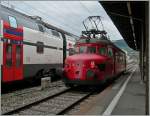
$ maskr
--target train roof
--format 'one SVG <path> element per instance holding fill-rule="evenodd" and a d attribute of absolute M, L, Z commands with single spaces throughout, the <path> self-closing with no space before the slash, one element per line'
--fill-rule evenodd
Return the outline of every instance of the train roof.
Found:
<path fill-rule="evenodd" d="M 101 36 L 100 38 L 96 37 L 97 38 L 92 38 L 82 37 L 78 40 L 76 44 L 83 43 L 94 43 L 98 44 L 99 43 L 103 43 L 109 45 L 111 45 L 119 50 L 124 53 L 125 53 L 123 50 L 118 47 L 110 40 L 105 36 Z"/>
<path fill-rule="evenodd" d="M 52 25 L 45 22 L 41 20 L 42 21 L 37 21 L 48 28 L 50 28 L 54 30 L 56 30 L 60 32 L 68 35 L 71 36 L 75 37 L 76 39 L 79 38 L 79 37 L 73 34 L 63 30 Z"/>
<path fill-rule="evenodd" d="M 50 24 L 43 21 L 41 17 L 37 16 L 30 16 L 15 10 L 15 9 L 10 8 L 6 6 L 0 4 L 0 9 L 1 11 L 5 11 L 11 14 L 14 13 L 12 14 L 18 15 L 24 18 L 28 18 L 26 19 L 29 20 L 34 23 L 41 24 L 48 28 L 59 31 L 60 32 L 66 34 L 70 36 L 72 36 L 77 39 L 78 37 L 79 39 L 79 37 L 62 29 L 61 29 Z"/>

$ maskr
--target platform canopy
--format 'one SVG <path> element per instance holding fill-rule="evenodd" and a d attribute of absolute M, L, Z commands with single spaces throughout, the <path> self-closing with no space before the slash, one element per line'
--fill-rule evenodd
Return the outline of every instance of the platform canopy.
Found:
<path fill-rule="evenodd" d="M 145 38 L 144 36 L 145 36 L 144 32 L 145 26 L 145 6 L 146 2 L 142 1 L 120 1 L 122 2 L 116 1 L 99 1 L 99 2 L 103 7 L 112 20 L 115 25 L 129 46 L 131 48 L 135 50 L 139 51 L 141 47 L 141 40 Z"/>

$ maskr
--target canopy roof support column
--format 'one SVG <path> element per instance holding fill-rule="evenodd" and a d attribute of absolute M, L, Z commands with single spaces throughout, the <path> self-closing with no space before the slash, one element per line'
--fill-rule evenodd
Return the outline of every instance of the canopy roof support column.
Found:
<path fill-rule="evenodd" d="M 145 66 L 146 64 L 145 68 L 146 66 L 145 72 L 146 70 L 146 101 L 145 99 L 146 103 L 145 106 L 146 104 L 146 115 L 149 115 L 150 113 L 150 103 L 149 99 L 150 95 L 150 88 L 149 90 L 150 84 L 150 80 L 149 82 L 150 78 L 149 80 L 150 76 L 150 67 L 149 69 L 150 65 L 149 62 L 150 58 L 149 60 L 150 49 L 149 44 L 150 46 L 149 30 L 149 24 L 148 26 L 149 22 L 149 3 L 146 3 L 145 6 L 145 28 L 146 42 L 146 49 L 145 54 L 146 52 L 145 58 L 146 56 L 146 61 Z"/>

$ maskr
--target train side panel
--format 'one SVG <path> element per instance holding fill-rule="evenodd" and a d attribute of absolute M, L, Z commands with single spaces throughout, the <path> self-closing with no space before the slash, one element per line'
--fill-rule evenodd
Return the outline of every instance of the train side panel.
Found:
<path fill-rule="evenodd" d="M 1 40 L 1 39 L 3 35 L 3 23 L 1 19 L 1 16 L 0 18 L 0 78 L 2 78 L 2 67 L 3 63 L 2 59 L 3 55 L 3 44 Z"/>
<path fill-rule="evenodd" d="M 65 37 L 62 38 L 61 34 L 65 36 L 66 33 L 61 31 L 58 29 L 52 26 L 48 26 L 42 23 L 31 17 L 14 10 L 1 5 L 1 9 L 0 16 L 0 21 L 6 22 L 5 23 L 5 34 L 1 31 L 3 31 L 2 25 L 0 25 L 1 29 L 0 30 L 0 34 L 4 35 L 0 44 L 0 66 L 3 62 L 3 76 L 6 78 L 1 80 L 4 82 L 12 82 L 18 80 L 22 80 L 25 78 L 35 76 L 39 71 L 44 70 L 44 72 L 50 69 L 62 68 L 63 66 L 63 40 Z M 6 63 L 6 60 L 8 64 L 9 63 L 11 63 L 9 67 Z M 60 31 L 59 35 L 57 32 Z M 68 44 L 68 42 L 70 41 L 66 40 Z M 11 18 L 11 22 L 10 20 L 9 18 Z M 41 31 L 41 27 L 43 28 Z M 19 63 L 19 67 L 17 66 Z M 11 27 L 14 26 L 16 27 Z M 8 61 L 9 58 L 9 62 Z"/>
<path fill-rule="evenodd" d="M 2 78 L 2 71 L 3 59 L 2 61 L 3 53 L 3 44 L 1 40 L 1 37 L 0 39 L 0 78 Z"/>
<path fill-rule="evenodd" d="M 42 70 L 46 71 L 50 69 L 55 68 L 62 67 L 63 63 L 63 49 L 62 51 L 63 44 L 63 40 L 60 38 L 55 38 L 51 36 L 44 33 L 33 30 L 32 29 L 24 28 L 24 59 L 24 77 L 30 77 L 36 75 L 36 73 L 37 73 Z M 40 47 L 41 46 L 37 43 L 39 42 L 42 42 L 43 44 L 41 48 L 39 48 L 43 50 L 39 51 L 38 52 L 38 47 Z"/>
<path fill-rule="evenodd" d="M 114 70 L 115 74 L 116 75 L 124 71 L 126 67 L 125 64 L 126 57 L 124 57 L 125 55 L 125 53 L 120 50 L 116 48 L 114 48 L 114 66 L 115 72 Z"/>

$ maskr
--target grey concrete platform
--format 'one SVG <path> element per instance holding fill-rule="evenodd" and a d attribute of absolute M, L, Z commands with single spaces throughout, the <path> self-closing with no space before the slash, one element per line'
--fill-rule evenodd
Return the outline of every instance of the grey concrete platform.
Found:
<path fill-rule="evenodd" d="M 142 81 L 141 80 L 139 68 L 135 71 L 135 72 L 127 85 L 127 86 L 123 94 L 119 100 L 116 107 L 114 109 L 112 113 L 112 115 L 144 115 L 145 113 L 145 84 L 140 82 Z"/>
<path fill-rule="evenodd" d="M 123 93 L 118 101 L 116 105 L 111 113 L 111 115 L 145 115 L 145 84 L 143 83 L 141 83 L 140 72 L 138 67 L 130 79 Z M 80 106 L 81 107 L 80 111 L 75 113 L 75 115 L 102 115 L 106 110 L 114 98 L 118 93 L 120 90 L 120 89 L 126 80 L 132 72 L 132 70 L 130 73 L 124 76 L 122 76 L 117 80 L 114 83 L 114 84 L 107 88 L 102 92 L 99 94 L 94 98 L 91 99 L 89 103 L 86 103 Z"/>

